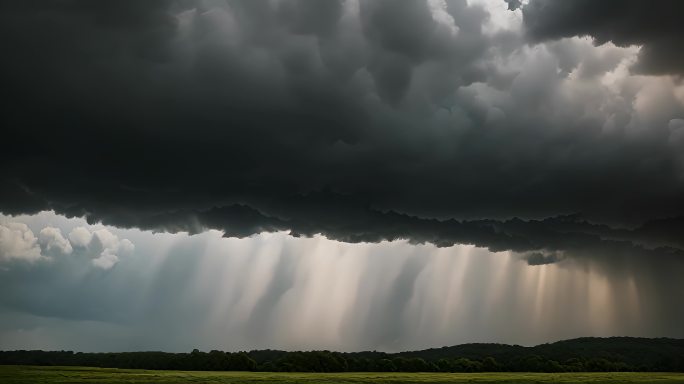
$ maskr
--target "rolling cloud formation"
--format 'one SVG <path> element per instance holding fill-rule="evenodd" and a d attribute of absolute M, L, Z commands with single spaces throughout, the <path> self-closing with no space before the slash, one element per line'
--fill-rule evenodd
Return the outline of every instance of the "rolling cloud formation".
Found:
<path fill-rule="evenodd" d="M 0 166 L 0 211 L 8 215 L 46 210 L 122 227 L 197 233 L 212 228 L 240 238 L 264 231 L 290 231 L 295 235 L 321 235 L 348 242 L 375 242 L 402 238 L 444 246 L 460 243 L 527 254 L 532 265 L 571 255 L 622 253 L 681 257 L 684 204 L 684 88 L 679 79 L 682 66 L 680 2 L 601 1 L 500 1 L 501 14 L 489 3 L 450 1 L 337 1 L 333 0 L 225 1 L 174 0 L 98 2 L 72 1 L 5 1 L 0 6 L 0 31 L 6 38 L 8 56 L 0 65 L 3 86 L 4 160 Z M 57 233 L 40 233 L 36 241 L 21 228 L 3 227 L 1 236 L 20 236 L 12 248 L 47 243 L 50 250 L 77 250 L 73 239 Z M 101 268 L 116 262 L 103 244 Z"/>
<path fill-rule="evenodd" d="M 535 41 L 585 35 L 593 37 L 598 45 L 611 41 L 618 46 L 641 45 L 639 59 L 634 68 L 638 73 L 657 74 L 674 74 L 681 75 L 684 71 L 684 55 L 681 48 L 684 38 L 684 28 L 680 16 L 684 10 L 682 2 L 674 0 L 651 2 L 635 0 L 622 1 L 612 0 L 598 2 L 586 0 L 568 2 L 548 0 L 532 0 L 523 10 L 525 25 L 529 35 Z"/>

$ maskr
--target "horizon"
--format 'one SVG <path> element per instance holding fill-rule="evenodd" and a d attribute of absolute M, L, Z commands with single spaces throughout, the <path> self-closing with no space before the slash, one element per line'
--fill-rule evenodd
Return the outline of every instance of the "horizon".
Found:
<path fill-rule="evenodd" d="M 270 348 L 246 350 L 217 350 L 222 352 L 237 353 L 245 353 L 266 351 L 283 352 L 289 353 L 298 352 L 333 352 L 345 354 L 374 353 L 381 353 L 391 355 L 442 349 L 471 345 L 497 345 L 515 347 L 532 348 L 540 346 L 560 343 L 588 339 L 595 339 L 599 340 L 614 339 L 656 340 L 663 340 L 684 341 L 684 338 L 660 337 L 642 337 L 620 336 L 612 336 L 598 337 L 586 336 L 576 338 L 559 340 L 532 345 L 511 344 L 491 342 L 473 342 L 451 345 L 446 345 L 438 347 L 431 347 L 423 349 L 413 350 L 405 350 L 393 352 L 378 350 L 337 351 L 337 350 L 318 349 L 302 350 L 286 350 Z M 189 353 L 195 350 L 206 353 L 213 350 L 202 350 L 194 347 L 191 351 L 181 352 L 175 351 L 153 350 L 119 351 L 86 351 L 64 350 L 43 350 L 39 349 L 33 350 L 0 350 L 0 352 L 36 351 L 47 352 L 62 352 L 85 353 L 92 353 L 96 354 L 101 353 L 161 353 L 178 354 Z"/>

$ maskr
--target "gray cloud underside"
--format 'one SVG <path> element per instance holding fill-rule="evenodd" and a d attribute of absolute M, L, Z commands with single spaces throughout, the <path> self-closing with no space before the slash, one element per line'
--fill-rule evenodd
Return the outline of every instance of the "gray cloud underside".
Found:
<path fill-rule="evenodd" d="M 684 24 L 681 19 L 684 9 L 684 3 L 676 0 L 645 1 L 637 0 L 613 0 L 599 1 L 583 0 L 573 1 L 531 0 L 523 9 L 524 19 L 528 34 L 534 41 L 576 36 L 592 36 L 599 45 L 609 41 L 617 45 L 642 45 L 638 62 L 635 68 L 638 72 L 654 74 L 675 74 L 682 75 L 684 71 Z"/>
<path fill-rule="evenodd" d="M 616 93 L 598 86 L 597 77 L 615 69 L 625 57 L 621 50 L 593 51 L 577 42 L 549 43 L 534 51 L 524 45 L 524 36 L 514 31 L 483 33 L 488 11 L 464 1 L 448 1 L 446 9 L 436 9 L 421 1 L 367 1 L 355 2 L 287 0 L 276 2 L 121 1 L 110 3 L 82 1 L 2 2 L 0 31 L 7 39 L 8 56 L 2 63 L 5 139 L 0 186 L 0 211 L 11 214 L 48 210 L 123 227 L 196 232 L 209 228 L 224 230 L 227 236 L 246 236 L 262 231 L 289 230 L 298 235 L 324 234 L 330 238 L 352 242 L 402 238 L 441 245 L 470 243 L 496 250 L 535 251 L 620 249 L 640 253 L 681 253 L 681 221 L 656 221 L 634 230 L 621 230 L 559 215 L 578 212 L 591 221 L 630 224 L 684 214 L 683 106 L 670 91 L 653 96 L 657 105 L 636 111 L 637 87 L 631 79 Z M 529 26 L 541 1 L 524 6 L 525 24 L 539 38 L 555 38 L 573 34 L 537 32 Z M 529 59 L 531 64 L 512 70 L 504 62 Z M 555 219 L 514 220 L 510 217 Z"/>

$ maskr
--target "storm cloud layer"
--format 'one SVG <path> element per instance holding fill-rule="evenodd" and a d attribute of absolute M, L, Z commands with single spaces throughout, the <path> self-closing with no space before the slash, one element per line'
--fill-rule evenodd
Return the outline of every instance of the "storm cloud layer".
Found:
<path fill-rule="evenodd" d="M 240 238 L 264 231 L 290 231 L 295 235 L 316 235 L 351 242 L 402 239 L 445 246 L 461 243 L 530 254 L 530 264 L 557 259 L 558 252 L 593 253 L 600 251 L 680 255 L 682 220 L 670 218 L 684 214 L 684 89 L 675 77 L 639 75 L 678 73 L 680 27 L 673 20 L 681 6 L 670 0 L 648 7 L 645 2 L 531 1 L 522 7 L 523 23 L 507 27 L 496 24 L 493 4 L 461 1 L 336 1 L 332 0 L 230 1 L 48 1 L 4 1 L 0 6 L 0 31 L 6 38 L 7 56 L 0 65 L 4 103 L 3 159 L 0 177 L 0 211 L 10 215 L 48 210 L 117 226 L 194 233 L 212 228 Z M 590 35 L 602 46 L 578 37 Z M 508 1 L 509 9 L 522 4 Z"/>
<path fill-rule="evenodd" d="M 570 1 L 532 0 L 523 9 L 525 25 L 530 37 L 536 40 L 542 40 L 576 36 L 592 36 L 597 44 L 603 44 L 610 41 L 619 46 L 638 45 L 642 46 L 635 69 L 639 72 L 653 74 L 684 74 L 684 54 L 682 48 L 684 41 L 684 26 L 680 17 L 684 11 L 684 5 L 681 1 L 671 0 L 664 0 L 652 2 L 637 0 L 611 0 L 598 2 L 589 0 Z M 519 3 L 513 7 L 520 7 Z"/>

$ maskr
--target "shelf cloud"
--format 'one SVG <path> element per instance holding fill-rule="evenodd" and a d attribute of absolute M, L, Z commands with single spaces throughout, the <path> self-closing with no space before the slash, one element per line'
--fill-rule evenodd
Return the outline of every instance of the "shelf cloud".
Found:
<path fill-rule="evenodd" d="M 669 247 L 681 221 L 665 219 L 684 215 L 684 140 L 684 89 L 674 77 L 638 75 L 676 73 L 678 36 L 673 3 L 553 1 L 508 2 L 514 16 L 522 12 L 522 22 L 509 28 L 497 27 L 489 6 L 463 1 L 165 1 L 101 3 L 84 1 L 2 2 L 1 27 L 11 53 L 2 63 L 5 139 L 6 145 L 0 180 L 0 210 L 9 215 L 47 210 L 122 227 L 197 233 L 212 228 L 240 238 L 264 231 L 285 231 L 308 236 L 320 233 L 337 240 L 374 242 L 401 238 L 447 246 L 459 243 L 519 251 L 562 250 L 582 243 L 596 245 L 615 238 L 632 247 L 633 239 L 622 236 L 654 221 L 663 228 L 656 245 Z M 565 216 L 578 214 L 583 220 L 568 233 Z M 576 37 L 590 35 L 598 46 Z"/>
<path fill-rule="evenodd" d="M 611 42 L 619 46 L 640 45 L 641 49 L 634 70 L 639 73 L 652 74 L 667 74 L 682 75 L 684 70 L 684 54 L 681 49 L 684 38 L 684 28 L 681 21 L 681 15 L 684 10 L 684 4 L 675 0 L 648 2 L 633 0 L 624 1 L 612 0 L 598 2 L 586 0 L 568 2 L 549 0 L 532 0 L 523 7 L 524 21 L 528 36 L 536 41 L 578 36 L 591 36 L 597 45 Z"/>

